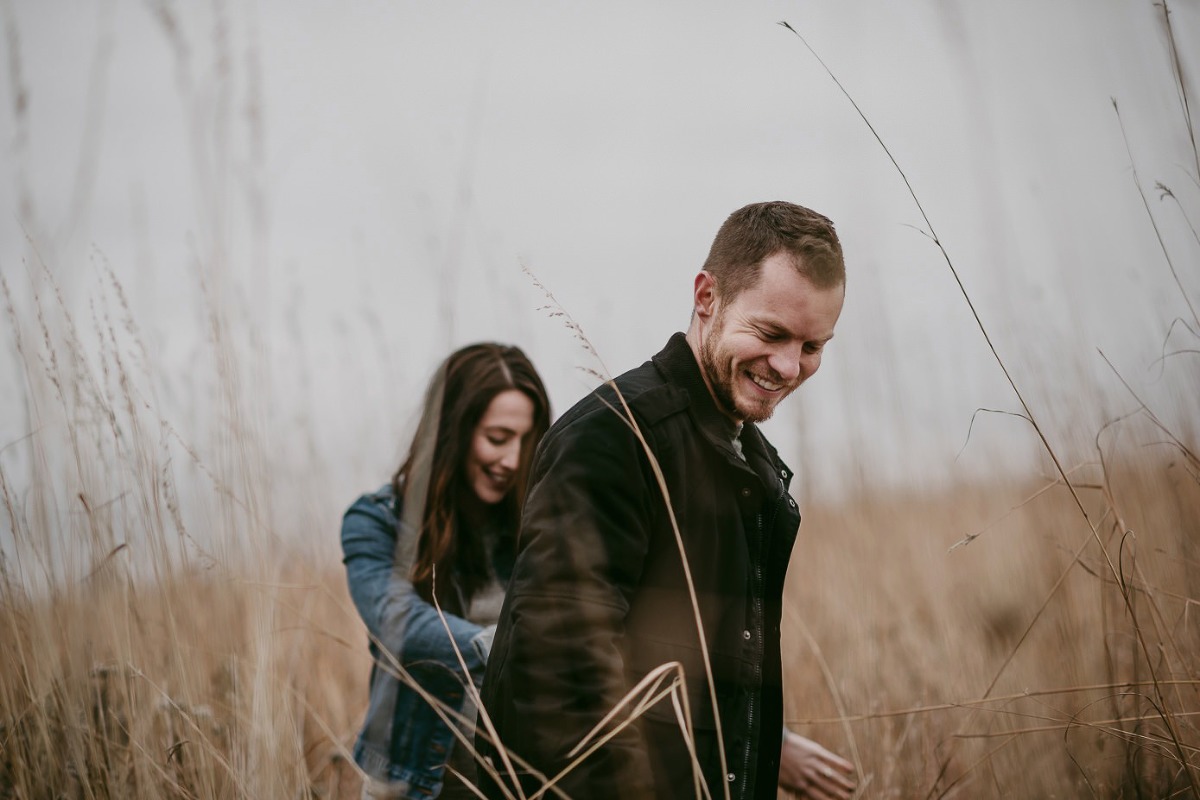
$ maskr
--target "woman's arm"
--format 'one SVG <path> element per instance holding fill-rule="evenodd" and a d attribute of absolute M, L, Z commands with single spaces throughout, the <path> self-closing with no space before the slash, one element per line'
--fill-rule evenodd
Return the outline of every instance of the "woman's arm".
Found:
<path fill-rule="evenodd" d="M 440 612 L 416 593 L 404 569 L 397 569 L 395 563 L 397 523 L 392 508 L 392 495 L 387 489 L 359 498 L 344 514 L 341 539 L 350 594 L 373 642 L 396 657 L 402 665 L 426 660 L 441 663 L 457 671 L 459 667 L 457 648 L 475 679 L 481 679 L 485 651 L 480 652 L 472 643 L 485 629 L 454 615 Z"/>

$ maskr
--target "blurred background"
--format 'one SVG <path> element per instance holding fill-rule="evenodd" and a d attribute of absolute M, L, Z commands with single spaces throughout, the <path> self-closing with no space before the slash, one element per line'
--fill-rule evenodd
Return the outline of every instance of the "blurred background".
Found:
<path fill-rule="evenodd" d="M 596 383 L 590 369 L 615 375 L 642 362 L 688 322 L 692 280 L 725 216 L 748 202 L 785 198 L 832 217 L 844 244 L 849 274 L 846 308 L 820 374 L 783 405 L 766 430 L 798 475 L 793 489 L 807 515 L 799 571 L 825 578 L 792 586 L 800 618 L 848 587 L 861 604 L 843 603 L 793 644 L 796 671 L 817 685 L 839 673 L 852 708 L 900 708 L 988 694 L 1045 600 L 1063 616 L 1028 673 L 1034 683 L 1054 669 L 1057 634 L 1115 681 L 1110 630 L 1081 610 L 1098 604 L 1085 590 L 1063 608 L 1057 580 L 1090 527 L 1127 531 L 1104 460 L 1125 456 L 1148 528 L 1160 524 L 1170 562 L 1169 595 L 1190 608 L 1198 585 L 1195 439 L 1200 421 L 1200 168 L 1195 131 L 1200 5 L 1144 2 L 778 2 L 434 3 L 120 0 L 0 1 L 0 264 L 6 312 L 0 335 L 0 475 L 5 502 L 0 541 L 8 576 L 28 585 L 93 574 L 123 548 L 128 562 L 251 571 L 299 552 L 346 606 L 337 563 L 337 519 L 355 495 L 384 483 L 400 461 L 431 369 L 452 348 L 484 338 L 520 344 L 541 370 L 559 414 Z M 1007 515 L 1060 477 L 980 330 L 980 321 L 1064 470 L 1095 491 L 1078 509 L 1059 486 L 1065 509 L 1020 523 Z M 871 788 L 937 786 L 943 775 L 898 772 L 906 746 L 926 755 L 946 740 L 890 727 L 870 734 L 895 744 Z M 887 616 L 908 615 L 896 685 L 876 685 L 875 659 L 893 660 Z M 359 711 L 344 683 L 316 705 L 349 731 Z M 1087 570 L 1107 591 L 1120 582 L 1098 547 Z M 996 550 L 954 551 L 952 544 L 986 529 Z M 808 42 L 869 120 L 870 128 L 804 42 Z M 938 616 L 949 604 L 976 643 Z M 1101 679 L 1084 667 L 1060 676 L 1079 685 Z M 589 351 L 556 311 L 566 311 L 595 350 Z M 359 642 L 350 681 L 366 680 Z M 829 697 L 793 704 L 806 717 Z M 1187 617 L 1172 635 L 1197 636 Z M 98 535 L 93 510 L 110 514 Z"/>
<path fill-rule="evenodd" d="M 1195 234 L 1185 223 L 1200 195 L 1161 7 L 1148 3 L 1009 3 L 987 8 L 955 3 L 603 3 L 566 8 L 554 3 L 181 3 L 105 1 L 6 4 L 0 207 L 0 262 L 22 319 L 53 279 L 86 340 L 89 303 L 116 277 L 139 329 L 158 410 L 199 446 L 216 403 L 209 311 L 227 323 L 276 476 L 285 491 L 319 468 L 329 497 L 339 502 L 388 474 L 432 366 L 450 349 L 481 337 L 519 343 L 546 374 L 557 410 L 564 410 L 594 382 L 577 368 L 596 366 L 558 319 L 550 319 L 526 267 L 580 325 L 612 375 L 639 363 L 688 322 L 691 282 L 723 217 L 747 202 L 782 198 L 817 208 L 837 222 L 849 261 L 849 300 L 822 374 L 781 408 L 768 430 L 811 491 L 839 491 L 854 483 L 923 484 L 999 470 L 1029 471 L 1039 447 L 1028 423 L 1001 415 L 971 419 L 977 408 L 1020 411 L 900 176 L 863 122 L 784 20 L 804 36 L 852 95 L 906 173 L 1009 370 L 1057 445 L 1085 451 L 1100 424 L 1136 406 L 1102 355 L 1163 414 L 1196 415 L 1197 357 L 1162 355 L 1197 343 L 1171 321 L 1192 319 L 1187 299 L 1200 293 Z M 24 399 L 27 385 L 8 324 L 2 328 L 0 444 L 9 445 L 36 428 Z M 1181 3 L 1171 18 L 1181 42 L 1197 41 L 1200 9 Z M 1134 181 L 1135 167 L 1180 275 L 1173 279 Z M 1179 61 L 1191 81 L 1198 67 L 1186 48 Z M 0 457 L 17 464 L 24 455 L 12 445 Z"/>

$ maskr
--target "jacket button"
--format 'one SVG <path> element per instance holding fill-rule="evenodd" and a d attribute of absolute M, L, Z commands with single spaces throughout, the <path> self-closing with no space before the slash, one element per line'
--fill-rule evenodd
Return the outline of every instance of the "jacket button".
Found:
<path fill-rule="evenodd" d="M 749 641 L 751 638 L 751 631 L 747 629 L 743 631 L 743 636 L 744 640 Z"/>
<path fill-rule="evenodd" d="M 796 504 L 793 498 L 789 497 L 788 502 L 790 507 L 795 508 Z"/>
<path fill-rule="evenodd" d="M 780 474 L 783 479 L 787 479 L 788 477 L 788 471 L 785 467 L 784 469 L 781 469 Z"/>
<path fill-rule="evenodd" d="M 731 783 L 735 781 L 736 777 L 734 773 L 730 772 L 731 773 L 728 773 L 726 777 L 727 781 Z"/>
<path fill-rule="evenodd" d="M 742 498 L 747 498 L 751 496 L 751 491 L 749 487 L 745 487 L 740 491 Z"/>

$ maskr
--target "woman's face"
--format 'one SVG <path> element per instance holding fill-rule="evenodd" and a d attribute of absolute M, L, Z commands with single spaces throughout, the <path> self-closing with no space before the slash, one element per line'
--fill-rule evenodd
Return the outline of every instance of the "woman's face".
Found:
<path fill-rule="evenodd" d="M 465 465 L 466 477 L 468 483 L 482 502 L 489 505 L 499 503 L 513 487 L 516 480 L 524 438 L 533 427 L 534 405 L 527 395 L 516 389 L 508 389 L 495 396 L 488 406 L 473 433 Z"/>

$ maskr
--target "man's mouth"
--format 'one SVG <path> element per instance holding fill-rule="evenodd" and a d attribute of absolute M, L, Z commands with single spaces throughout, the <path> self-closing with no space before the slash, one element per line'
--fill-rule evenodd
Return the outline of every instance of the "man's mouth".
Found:
<path fill-rule="evenodd" d="M 747 371 L 746 374 L 754 384 L 763 390 L 770 393 L 778 392 L 783 388 L 783 384 L 770 381 L 763 377 Z"/>

